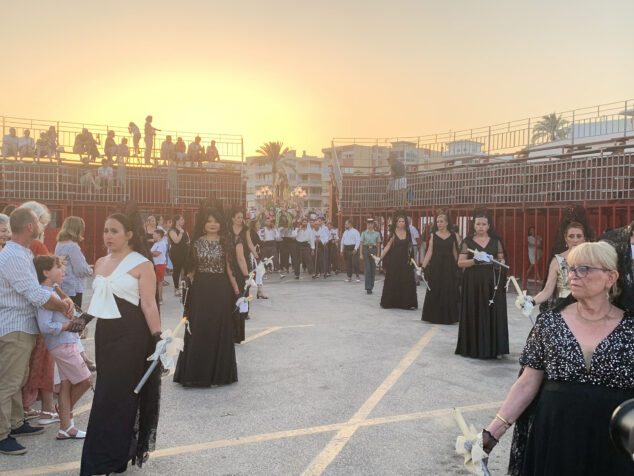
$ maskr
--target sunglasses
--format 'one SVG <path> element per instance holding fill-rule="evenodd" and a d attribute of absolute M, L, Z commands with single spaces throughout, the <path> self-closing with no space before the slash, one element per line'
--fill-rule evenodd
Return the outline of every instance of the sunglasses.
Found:
<path fill-rule="evenodd" d="M 612 270 L 606 268 L 587 266 L 569 266 L 567 269 L 568 274 L 573 274 L 579 278 L 585 278 L 591 270 L 598 270 L 606 272 Z"/>

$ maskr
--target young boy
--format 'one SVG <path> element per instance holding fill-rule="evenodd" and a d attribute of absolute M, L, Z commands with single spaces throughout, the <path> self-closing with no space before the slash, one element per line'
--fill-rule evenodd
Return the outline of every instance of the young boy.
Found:
<path fill-rule="evenodd" d="M 91 386 L 91 374 L 80 354 L 79 344 L 79 334 L 84 326 L 77 326 L 60 312 L 39 308 L 37 312 L 37 319 L 40 332 L 45 340 L 46 346 L 57 365 L 60 379 L 60 390 L 58 398 L 58 411 L 60 419 L 60 428 L 57 435 L 57 440 L 70 439 L 81 439 L 85 438 L 86 433 L 74 427 L 74 422 L 71 416 L 73 407 L 76 403 Z M 53 287 L 61 285 L 66 271 L 60 256 L 43 255 L 35 258 L 34 262 L 38 278 L 42 288 L 53 293 Z"/>
<path fill-rule="evenodd" d="M 163 241 L 164 231 L 158 227 L 153 234 L 154 244 L 151 249 L 151 251 L 153 258 L 157 280 L 159 299 L 159 304 L 163 303 L 162 297 L 163 293 L 163 282 L 166 268 L 167 256 L 167 243 L 164 239 Z"/>

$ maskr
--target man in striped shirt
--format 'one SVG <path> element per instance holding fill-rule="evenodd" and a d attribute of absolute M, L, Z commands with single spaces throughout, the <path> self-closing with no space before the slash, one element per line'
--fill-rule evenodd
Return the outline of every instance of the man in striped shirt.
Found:
<path fill-rule="evenodd" d="M 74 306 L 69 298 L 62 300 L 55 295 L 42 289 L 39 284 L 33 262 L 33 255 L 28 247 L 40 232 L 38 218 L 30 208 L 18 208 L 10 215 L 10 226 L 12 230 L 12 241 L 8 242 L 0 253 L 0 453 L 9 454 L 22 454 L 27 451 L 15 438 L 44 432 L 44 427 L 33 427 L 24 421 L 21 390 L 28 377 L 30 354 L 35 345 L 36 336 L 39 332 L 36 319 L 37 307 L 61 312 L 72 318 Z"/>

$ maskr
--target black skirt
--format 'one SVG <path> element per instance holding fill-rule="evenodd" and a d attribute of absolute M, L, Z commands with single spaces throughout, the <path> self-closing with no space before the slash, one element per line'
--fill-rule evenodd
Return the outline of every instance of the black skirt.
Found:
<path fill-rule="evenodd" d="M 235 304 L 235 297 L 226 273 L 203 273 L 197 272 L 195 276 L 190 293 L 188 305 L 191 334 L 185 333 L 184 347 L 179 356 L 174 377 L 174 381 L 186 386 L 205 386 L 230 384 L 237 381 L 237 366 L 234 345 L 234 332 L 233 311 Z"/>
<path fill-rule="evenodd" d="M 551 476 L 587 476 L 604 475 L 617 476 L 634 475 L 634 462 L 626 455 L 618 451 L 613 445 L 609 436 L 609 421 L 614 410 L 621 402 L 634 397 L 634 390 L 627 391 L 588 384 L 556 382 L 546 382 L 537 398 L 533 420 L 529 428 L 525 451 L 523 455 L 515 455 L 522 460 L 521 471 L 514 473 L 524 476 L 538 475 Z"/>
<path fill-rule="evenodd" d="M 93 401 L 83 448 L 80 474 L 83 476 L 125 471 L 129 460 L 140 467 L 154 447 L 158 422 L 160 393 L 160 363 L 137 396 L 134 389 L 150 365 L 146 359 L 154 351 L 155 345 L 141 308 L 114 296 L 122 318 L 116 319 L 98 319 L 96 324 L 95 345 L 97 376 Z"/>

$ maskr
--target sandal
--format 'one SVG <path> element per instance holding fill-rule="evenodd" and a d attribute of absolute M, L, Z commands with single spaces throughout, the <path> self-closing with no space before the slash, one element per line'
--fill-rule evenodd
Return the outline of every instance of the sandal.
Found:
<path fill-rule="evenodd" d="M 29 408 L 28 410 L 24 410 L 24 420 L 26 421 L 39 417 L 40 413 L 38 410 L 33 409 Z"/>
<path fill-rule="evenodd" d="M 39 420 L 36 422 L 40 425 L 46 425 L 54 423 L 61 421 L 60 420 L 58 413 L 51 412 L 41 411 Z"/>
<path fill-rule="evenodd" d="M 71 426 L 65 430 L 58 430 L 58 433 L 56 437 L 57 440 L 76 439 L 84 439 L 86 436 L 86 432 L 79 430 L 74 427 L 74 424 L 71 420 Z M 75 435 L 71 435 L 69 432 L 73 429 L 77 430 L 76 431 Z"/>

